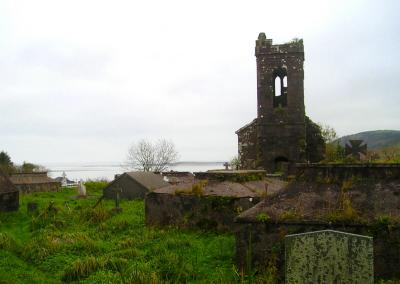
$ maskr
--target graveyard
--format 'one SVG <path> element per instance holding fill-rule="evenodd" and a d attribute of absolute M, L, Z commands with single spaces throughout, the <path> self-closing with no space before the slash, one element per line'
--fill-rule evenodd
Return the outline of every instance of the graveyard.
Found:
<path fill-rule="evenodd" d="M 0 255 L 0 283 L 143 283 L 382 283 L 400 283 L 400 166 L 399 162 L 381 163 L 368 160 L 367 143 L 354 139 L 345 144 L 341 158 L 329 163 L 325 158 L 328 144 L 322 133 L 322 129 L 306 115 L 304 101 L 304 47 L 301 38 L 277 45 L 261 32 L 254 44 L 257 68 L 257 118 L 236 131 L 238 142 L 238 164 L 235 170 L 225 163 L 226 169 L 191 173 L 187 172 L 133 171 L 117 175 L 113 182 L 97 181 L 78 182 L 77 187 L 60 187 L 60 183 L 47 177 L 47 172 L 27 173 L 16 173 L 10 178 L 0 172 L 0 212 Z"/>
<path fill-rule="evenodd" d="M 64 188 L 58 192 L 38 192 L 20 195 L 20 210 L 0 215 L 0 283 L 7 283 L 40 283 L 248 283 L 283 283 L 284 275 L 288 277 L 287 283 L 298 283 L 295 279 L 303 279 L 305 283 L 331 283 L 327 282 L 307 282 L 298 271 L 315 270 L 313 264 L 323 267 L 337 267 L 333 270 L 344 283 L 370 283 L 375 276 L 375 283 L 395 283 L 398 278 L 399 238 L 398 221 L 395 217 L 398 209 L 398 167 L 392 166 L 383 170 L 369 169 L 370 180 L 362 182 L 356 171 L 351 172 L 353 177 L 351 183 L 347 180 L 338 187 L 332 186 L 332 181 L 342 179 L 343 169 L 303 169 L 303 175 L 296 181 L 291 181 L 284 191 L 276 187 L 269 197 L 261 196 L 261 202 L 240 214 L 234 231 L 219 230 L 215 227 L 201 227 L 196 224 L 152 224 L 148 227 L 144 201 L 121 199 L 117 205 L 114 200 L 100 198 L 108 182 L 86 182 L 86 197 L 80 196 L 79 188 Z M 349 196 L 358 197 L 349 207 L 335 207 L 338 197 L 334 192 L 345 187 Z M 316 279 L 331 279 L 332 275 L 321 270 L 313 274 Z M 315 183 L 311 177 L 316 172 L 325 172 L 325 179 Z M 323 192 L 322 198 L 332 206 L 321 207 L 316 192 Z M 369 200 L 361 197 L 364 190 L 378 192 Z M 299 193 L 303 202 L 303 206 L 293 206 Z M 285 266 L 285 251 L 290 256 Z M 337 253 L 341 256 L 341 262 L 336 261 Z M 116 205 L 123 210 L 115 210 Z"/>
<path fill-rule="evenodd" d="M 21 195 L 19 211 L 0 215 L 0 283 L 58 283 L 185 283 L 189 282 L 200 283 L 238 283 L 248 278 L 234 267 L 234 238 L 232 234 L 219 234 L 197 230 L 184 230 L 173 227 L 159 229 L 146 227 L 144 219 L 144 204 L 142 200 L 129 201 L 122 199 L 120 205 L 123 210 L 120 214 L 113 213 L 114 200 L 104 200 L 93 210 L 94 205 L 101 196 L 106 183 L 102 182 L 86 182 L 87 198 L 77 198 L 77 188 L 65 188 L 60 192 L 40 192 Z M 38 204 L 37 212 L 27 212 L 27 205 L 30 201 Z"/>

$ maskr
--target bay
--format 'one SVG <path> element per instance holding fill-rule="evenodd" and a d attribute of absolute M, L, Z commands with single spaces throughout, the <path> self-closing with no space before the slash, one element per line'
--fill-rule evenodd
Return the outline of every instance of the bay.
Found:
<path fill-rule="evenodd" d="M 110 162 L 112 163 L 55 163 L 43 164 L 49 170 L 48 173 L 49 177 L 54 178 L 63 176 L 62 175 L 64 171 L 68 179 L 76 181 L 79 180 L 97 180 L 101 179 L 110 181 L 114 179 L 114 176 L 130 170 L 125 166 L 121 164 Z M 182 162 L 171 165 L 168 170 L 178 171 L 199 172 L 216 169 L 224 169 L 223 162 Z"/>

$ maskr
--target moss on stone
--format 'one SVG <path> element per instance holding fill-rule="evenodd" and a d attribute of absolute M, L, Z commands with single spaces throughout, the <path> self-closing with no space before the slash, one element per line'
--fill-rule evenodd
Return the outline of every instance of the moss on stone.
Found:
<path fill-rule="evenodd" d="M 270 220 L 270 216 L 267 213 L 263 212 L 264 213 L 260 213 L 256 216 L 256 220 L 260 222 L 268 222 L 266 221 Z"/>

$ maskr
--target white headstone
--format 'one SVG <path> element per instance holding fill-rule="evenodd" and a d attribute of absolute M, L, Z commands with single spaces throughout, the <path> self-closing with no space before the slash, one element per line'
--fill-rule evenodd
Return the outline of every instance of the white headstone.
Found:
<path fill-rule="evenodd" d="M 81 179 L 78 183 L 78 196 L 82 197 L 86 197 L 86 188 L 82 180 Z"/>
<path fill-rule="evenodd" d="M 67 181 L 66 174 L 64 171 L 62 174 L 61 186 L 64 187 L 68 186 L 67 185 Z"/>

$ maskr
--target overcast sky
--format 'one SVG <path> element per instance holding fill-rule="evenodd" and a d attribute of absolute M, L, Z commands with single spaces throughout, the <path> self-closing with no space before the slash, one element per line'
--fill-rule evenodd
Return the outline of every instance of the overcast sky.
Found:
<path fill-rule="evenodd" d="M 341 135 L 376 129 L 400 129 L 400 1 L 297 1 L 204 1 L 117 1 L 0 0 L 0 149 L 8 152 L 14 162 L 28 161 L 37 163 L 123 161 L 130 143 L 141 138 L 155 139 L 161 137 L 174 141 L 180 154 L 180 159 L 185 161 L 228 160 L 238 152 L 236 130 L 256 117 L 256 66 L 254 54 L 254 45 L 259 32 L 263 32 L 276 43 L 283 43 L 294 38 L 303 38 L 305 47 L 305 98 L 306 112 L 314 121 L 332 126 Z"/>

